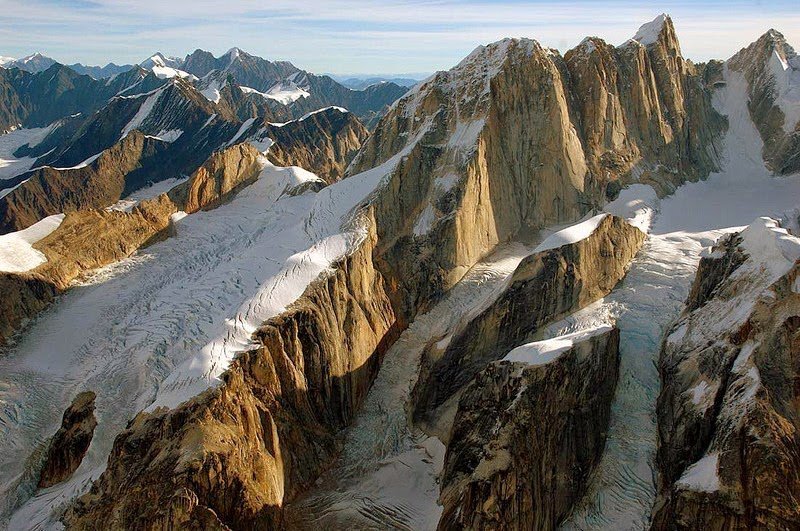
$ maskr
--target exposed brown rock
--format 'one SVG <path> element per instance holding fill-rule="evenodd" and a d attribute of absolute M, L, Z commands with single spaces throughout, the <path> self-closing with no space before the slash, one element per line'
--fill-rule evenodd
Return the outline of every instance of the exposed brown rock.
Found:
<path fill-rule="evenodd" d="M 95 407 L 94 402 L 96 396 L 94 392 L 88 391 L 78 394 L 63 415 L 62 425 L 50 441 L 38 484 L 39 488 L 49 487 L 68 479 L 79 466 L 90 445 L 97 422 L 94 413 Z"/>
<path fill-rule="evenodd" d="M 382 276 L 372 265 L 372 253 L 376 240 L 374 230 L 359 249 L 340 263 L 334 272 L 313 282 L 301 297 L 287 312 L 266 322 L 256 335 L 262 346 L 237 358 L 225 374 L 224 383 L 171 410 L 140 414 L 115 442 L 107 470 L 65 518 L 69 528 L 91 529 L 98 520 L 113 528 L 158 529 L 175 525 L 176 505 L 193 499 L 191 511 L 211 511 L 226 525 L 236 530 L 279 526 L 281 505 L 312 483 L 337 450 L 336 433 L 351 420 L 374 378 L 384 352 L 395 338 L 398 328 Z"/>
<path fill-rule="evenodd" d="M 12 232 L 26 228 L 49 215 L 81 209 L 106 207 L 122 197 L 126 178 L 142 166 L 142 161 L 154 156 L 164 149 L 165 143 L 148 137 L 138 131 L 134 131 L 113 147 L 102 153 L 98 159 L 83 168 L 60 170 L 47 166 L 34 171 L 29 175 L 29 179 L 1 199 L 0 204 L 0 233 Z"/>
<path fill-rule="evenodd" d="M 663 386 L 657 406 L 659 435 L 658 463 L 660 492 L 654 510 L 653 529 L 800 529 L 800 506 L 796 497 L 800 489 L 800 389 L 800 295 L 797 291 L 800 263 L 773 283 L 764 269 L 747 266 L 754 257 L 743 256 L 738 234 L 723 239 L 712 256 L 703 258 L 686 311 L 667 333 L 659 360 Z"/>
<path fill-rule="evenodd" d="M 622 184 L 639 181 L 653 185 L 663 195 L 685 180 L 700 179 L 716 168 L 715 143 L 726 123 L 710 104 L 710 91 L 695 68 L 681 56 L 671 21 L 667 19 L 658 42 L 646 47 L 634 42 L 616 49 L 595 38 L 593 47 L 580 46 L 563 57 L 531 40 L 507 40 L 479 48 L 452 70 L 437 74 L 402 97 L 383 118 L 349 169 L 351 174 L 374 167 L 401 151 L 411 138 L 422 137 L 390 182 L 377 216 L 387 277 L 393 284 L 402 285 L 409 311 L 423 308 L 455 284 L 472 265 L 496 245 L 528 232 L 558 223 L 573 222 L 618 192 Z M 423 215 L 433 218 L 432 227 L 425 234 L 414 234 L 414 226 Z"/>
<path fill-rule="evenodd" d="M 500 358 L 515 347 L 525 342 L 544 324 L 561 318 L 603 297 L 624 277 L 628 264 L 638 251 L 645 239 L 644 233 L 616 216 L 606 216 L 591 235 L 578 242 L 531 255 L 521 262 L 512 276 L 508 286 L 498 299 L 476 317 L 454 336 L 443 354 L 431 348 L 426 351 L 422 372 L 415 390 L 415 417 L 424 421 L 440 406 L 467 384 L 489 363 Z"/>
<path fill-rule="evenodd" d="M 598 191 L 617 180 L 647 182 L 663 195 L 687 180 L 697 180 L 716 168 L 714 144 L 718 134 L 725 126 L 725 120 L 711 107 L 710 90 L 693 64 L 683 58 L 671 20 L 667 16 L 657 41 L 646 46 L 632 40 L 617 48 L 593 36 L 564 56 L 577 115 L 590 174 L 589 180 Z"/>
<path fill-rule="evenodd" d="M 553 361 L 540 366 L 504 361 L 491 363 L 477 375 L 461 396 L 445 460 L 440 501 L 444 507 L 438 528 L 442 530 L 461 529 L 526 529 L 547 530 L 556 528 L 585 490 L 589 477 L 603 450 L 619 368 L 619 330 L 613 328 L 577 344 Z"/>
<path fill-rule="evenodd" d="M 298 166 L 312 172 L 329 184 L 340 180 L 344 175 L 346 169 L 368 136 L 367 130 L 353 114 L 333 108 L 317 112 L 303 120 L 290 122 L 280 127 L 269 127 L 267 135 L 275 142 L 266 154 L 270 161 L 279 166 Z"/>

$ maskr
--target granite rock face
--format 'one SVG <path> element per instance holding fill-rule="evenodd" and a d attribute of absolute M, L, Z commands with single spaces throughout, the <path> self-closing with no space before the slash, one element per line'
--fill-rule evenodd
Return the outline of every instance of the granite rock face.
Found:
<path fill-rule="evenodd" d="M 585 490 L 589 477 L 603 450 L 618 373 L 619 329 L 611 328 L 573 345 L 554 360 L 543 364 L 503 361 L 491 363 L 474 378 L 460 398 L 447 451 L 442 479 L 441 502 L 444 507 L 438 528 L 442 530 L 461 529 L 528 529 L 547 530 L 556 528 Z"/>
<path fill-rule="evenodd" d="M 95 408 L 94 403 L 96 395 L 91 390 L 78 394 L 64 414 L 61 427 L 52 438 L 49 444 L 38 484 L 39 488 L 49 487 L 69 478 L 79 466 L 90 445 L 97 422 L 94 413 Z"/>
<path fill-rule="evenodd" d="M 653 529 L 793 529 L 800 526 L 800 508 L 795 497 L 800 490 L 800 413 L 797 383 L 800 372 L 800 295 L 798 291 L 800 241 L 763 217 L 741 233 L 725 237 L 710 256 L 703 258 L 684 313 L 667 333 L 659 360 L 663 386 L 658 402 L 659 449 L 658 458 L 660 492 L 654 512 Z"/>
<path fill-rule="evenodd" d="M 415 416 L 423 422 L 462 388 L 489 363 L 499 359 L 512 349 L 528 340 L 543 325 L 562 318 L 603 297 L 624 277 L 628 265 L 645 240 L 645 234 L 618 217 L 607 215 L 598 224 L 595 230 L 587 237 L 577 242 L 532 254 L 520 263 L 502 294 L 452 338 L 443 353 L 431 348 L 426 353 L 421 376 L 415 389 Z"/>
<path fill-rule="evenodd" d="M 187 499 L 191 501 L 191 513 L 213 514 L 233 529 L 280 526 L 282 505 L 312 483 L 337 451 L 336 433 L 352 420 L 378 369 L 383 354 L 399 331 L 382 275 L 372 266 L 372 254 L 376 240 L 374 231 L 356 252 L 342 261 L 332 273 L 315 281 L 287 312 L 267 321 L 255 335 L 261 346 L 236 358 L 224 377 L 224 383 L 171 410 L 140 414 L 115 442 L 107 470 L 66 517 L 68 528 L 90 529 L 99 518 L 114 528 L 158 529 L 178 524 L 177 514 L 186 514 Z"/>
<path fill-rule="evenodd" d="M 710 93 L 701 72 L 682 57 L 671 21 L 666 17 L 655 40 L 645 45 L 633 40 L 617 49 L 593 38 L 563 56 L 532 41 L 509 39 L 478 48 L 451 71 L 440 72 L 411 90 L 390 108 L 349 168 L 351 174 L 377 166 L 404 149 L 410 138 L 422 138 L 389 184 L 386 212 L 378 212 L 379 232 L 387 258 L 386 275 L 407 292 L 406 308 L 423 308 L 456 283 L 471 266 L 497 244 L 553 224 L 573 222 L 602 204 L 628 182 L 645 182 L 665 194 L 687 180 L 698 180 L 716 168 L 716 142 L 727 123 L 712 107 Z"/>
<path fill-rule="evenodd" d="M 338 181 L 344 176 L 347 167 L 357 153 L 369 134 L 365 127 L 353 114 L 334 108 L 330 108 L 313 114 L 305 119 L 287 123 L 280 127 L 268 127 L 268 135 L 275 143 L 269 148 L 268 157 L 274 164 L 281 166 L 298 166 L 315 174 L 321 178 L 328 184 Z"/>

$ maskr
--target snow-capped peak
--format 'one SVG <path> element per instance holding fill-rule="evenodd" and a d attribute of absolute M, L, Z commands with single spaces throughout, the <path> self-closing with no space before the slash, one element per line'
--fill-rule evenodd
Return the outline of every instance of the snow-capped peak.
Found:
<path fill-rule="evenodd" d="M 662 31 L 665 24 L 669 19 L 669 15 L 662 13 L 652 21 L 642 25 L 631 40 L 636 41 L 645 46 L 656 43 Z"/>
<path fill-rule="evenodd" d="M 152 71 L 158 78 L 165 79 L 169 79 L 178 77 L 192 81 L 197 81 L 197 77 L 191 74 L 181 70 L 182 60 L 172 57 L 166 57 L 160 52 L 158 52 L 140 64 L 141 67 Z"/>
<path fill-rule="evenodd" d="M 44 57 L 40 52 L 36 52 L 20 59 L 19 58 L 19 62 L 24 64 L 41 59 Z"/>
<path fill-rule="evenodd" d="M 173 57 L 164 56 L 161 52 L 156 52 L 156 53 L 141 63 L 140 64 L 143 68 L 150 69 L 154 67 L 162 67 L 179 68 L 181 65 L 181 60 Z"/>
<path fill-rule="evenodd" d="M 16 61 L 16 59 L 11 57 L 0 56 L 0 66 L 4 66 L 7 64 L 12 63 Z"/>

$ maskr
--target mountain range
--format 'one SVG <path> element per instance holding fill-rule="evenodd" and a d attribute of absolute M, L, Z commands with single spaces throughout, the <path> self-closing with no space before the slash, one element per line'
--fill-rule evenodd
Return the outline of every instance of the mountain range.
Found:
<path fill-rule="evenodd" d="M 455 66 L 408 85 L 387 80 L 342 82 L 233 49 L 219 57 L 199 49 L 180 59 L 159 54 L 101 79 L 114 65 L 88 75 L 40 56 L 0 68 L 0 258 L 0 526 L 16 529 L 211 529 L 796 529 L 800 523 L 800 229 L 800 58 L 779 31 L 770 30 L 729 58 L 696 63 L 684 57 L 672 19 L 662 13 L 618 47 L 592 36 L 564 54 L 528 38 L 509 38 L 477 47 Z"/>
<path fill-rule="evenodd" d="M 62 66 L 51 58 L 36 53 L 18 60 L 5 60 L 0 65 L 4 79 L 14 76 L 15 82 L 11 98 L 21 100 L 26 98 L 27 85 L 43 86 L 42 79 L 63 84 L 43 88 L 61 97 L 65 91 L 78 90 L 85 101 L 97 101 L 87 106 L 64 107 L 63 116 L 77 112 L 93 110 L 92 106 L 119 93 L 108 94 L 108 86 L 117 87 L 121 82 L 118 77 L 133 78 L 145 71 L 162 80 L 178 77 L 187 80 L 213 101 L 218 104 L 218 92 L 230 84 L 235 92 L 244 94 L 251 107 L 262 108 L 251 112 L 273 114 L 279 117 L 298 117 L 309 111 L 328 105 L 341 106 L 349 109 L 369 124 L 374 124 L 384 109 L 407 89 L 391 82 L 366 85 L 357 89 L 351 89 L 326 76 L 319 76 L 303 71 L 286 61 L 272 62 L 234 48 L 217 59 L 209 52 L 197 49 L 183 59 L 167 57 L 158 52 L 138 65 L 118 65 L 110 63 L 103 67 L 87 66 L 76 64 L 66 66 L 70 71 L 93 79 L 96 83 L 67 74 L 49 71 L 55 65 Z M 0 131 L 25 124 L 24 117 L 18 113 L 6 112 L 0 119 Z M 34 75 L 12 74 L 12 70 L 19 70 Z M 77 83 L 80 87 L 71 87 L 71 83 Z M 145 84 L 152 85 L 154 81 L 148 80 Z M 59 104 L 48 102 L 56 108 Z"/>

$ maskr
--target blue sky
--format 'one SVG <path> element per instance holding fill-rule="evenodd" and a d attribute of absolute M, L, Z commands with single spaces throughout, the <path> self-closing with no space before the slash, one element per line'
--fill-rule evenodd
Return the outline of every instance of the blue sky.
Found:
<path fill-rule="evenodd" d="M 565 51 L 590 34 L 617 45 L 633 35 L 639 26 L 665 11 L 673 17 L 684 54 L 691 59 L 726 58 L 772 27 L 784 33 L 789 41 L 800 48 L 800 1 L 746 1 L 592 2 L 588 1 L 450 0 L 396 0 L 380 2 L 353 0 L 0 0 L 0 55 L 19 57 L 38 50 L 60 61 L 93 64 L 139 62 L 156 51 L 181 56 L 199 47 L 220 55 L 233 46 L 269 59 L 285 59 L 311 71 L 343 74 L 429 72 L 450 67 L 477 46 L 508 36 L 535 38 L 545 45 Z"/>

